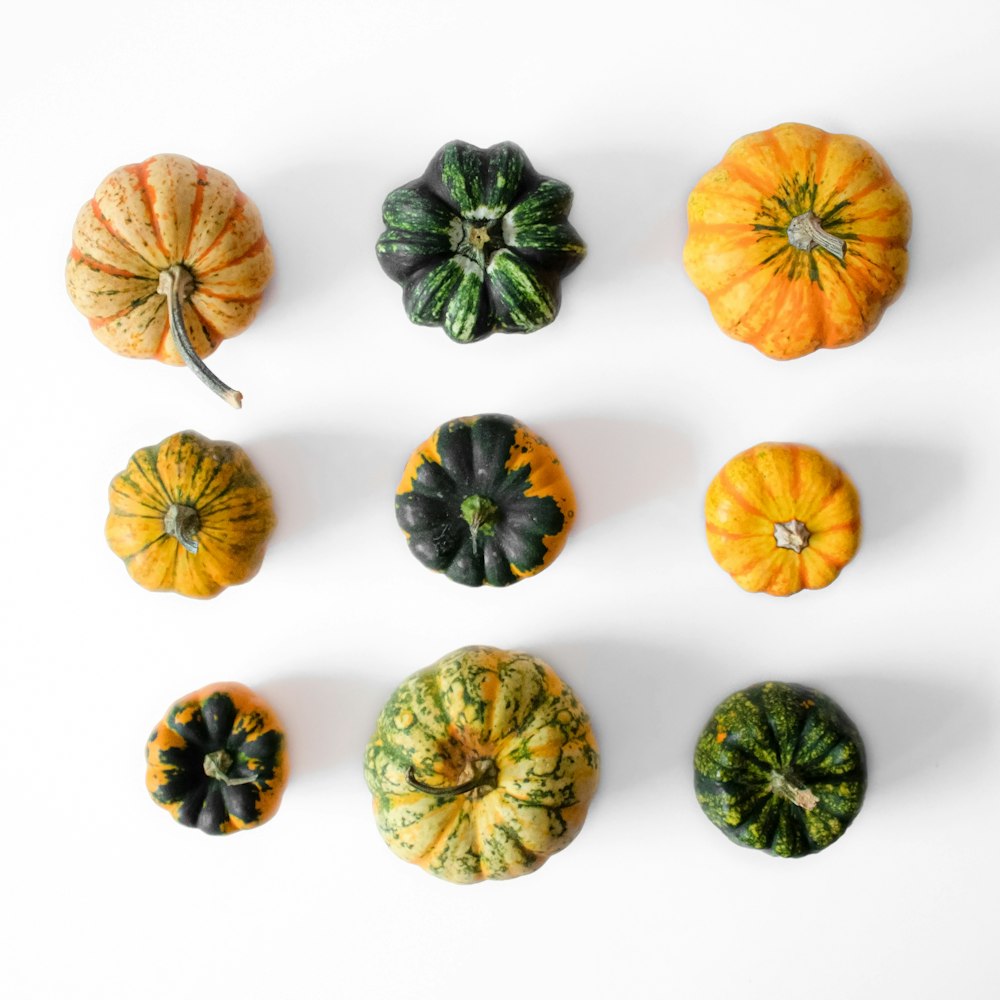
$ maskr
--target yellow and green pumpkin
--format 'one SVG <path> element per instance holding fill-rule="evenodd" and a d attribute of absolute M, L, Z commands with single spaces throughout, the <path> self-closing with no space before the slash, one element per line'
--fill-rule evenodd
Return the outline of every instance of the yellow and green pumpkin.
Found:
<path fill-rule="evenodd" d="M 270 706 L 249 688 L 236 682 L 211 684 L 176 701 L 155 728 L 146 743 L 146 784 L 152 798 L 178 822 L 210 834 L 227 834 L 256 827 L 270 819 L 278 809 L 288 776 L 284 733 Z"/>
<path fill-rule="evenodd" d="M 461 648 L 407 679 L 392 695 L 380 715 L 366 753 L 365 773 L 380 834 L 396 855 L 447 881 L 462 883 L 513 878 L 533 871 L 572 841 L 582 827 L 598 778 L 598 751 L 587 714 L 570 689 L 547 664 L 526 654 L 479 646 Z"/>
<path fill-rule="evenodd" d="M 907 247 L 911 223 L 909 200 L 880 155 L 867 142 L 850 135 L 831 134 L 807 125 L 786 124 L 736 140 L 721 161 L 699 181 L 688 200 L 689 231 L 683 259 L 689 277 L 708 300 L 715 319 L 724 332 L 775 359 L 796 359 L 817 349 L 849 346 L 867 336 L 901 290 L 908 266 Z"/>
<path fill-rule="evenodd" d="M 226 174 L 180 155 L 163 154 L 112 171 L 77 215 L 66 271 L 67 290 L 75 306 L 87 317 L 97 338 L 116 353 L 129 357 L 155 359 L 172 365 L 187 364 L 210 388 L 237 408 L 243 396 L 218 380 L 201 359 L 212 353 L 222 341 L 242 332 L 256 315 L 274 264 L 258 210 Z"/>
<path fill-rule="evenodd" d="M 132 455 L 125 470 L 114 478 L 109 489 L 110 511 L 106 524 L 106 538 L 113 552 L 123 560 L 131 577 L 146 589 L 174 591 L 188 597 L 211 598 L 228 586 L 244 583 L 258 572 L 275 519 L 270 490 L 241 448 L 229 442 L 209 440 L 191 430 L 173 435 L 157 445 L 140 449 Z"/>

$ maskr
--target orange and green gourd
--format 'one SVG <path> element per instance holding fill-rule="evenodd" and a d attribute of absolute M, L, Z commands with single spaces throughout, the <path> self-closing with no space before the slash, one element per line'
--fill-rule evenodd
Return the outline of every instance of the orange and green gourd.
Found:
<path fill-rule="evenodd" d="M 455 884 L 511 878 L 532 872 L 573 840 L 582 827 L 598 779 L 599 755 L 587 714 L 572 692 L 545 662 L 524 654 L 477 646 L 461 648 L 404 681 L 384 706 L 365 756 L 365 773 L 380 834 L 395 855 Z"/>
<path fill-rule="evenodd" d="M 106 524 L 106 538 L 113 552 L 123 560 L 131 577 L 146 589 L 172 591 L 193 598 L 211 598 L 228 586 L 246 582 L 256 574 L 263 560 L 266 544 L 275 522 L 270 490 L 241 448 L 231 443 L 209 440 L 191 430 L 172 435 L 158 445 L 141 449 L 130 458 L 127 468 L 113 479 L 109 489 L 110 511 Z"/>
<path fill-rule="evenodd" d="M 785 124 L 736 140 L 720 163 L 699 181 L 688 200 L 689 232 L 683 259 L 689 277 L 706 296 L 717 323 L 726 333 L 776 359 L 795 359 L 819 349 L 849 346 L 868 335 L 903 287 L 912 214 L 907 197 L 878 153 L 861 139 L 799 124 Z"/>
<path fill-rule="evenodd" d="M 411 456 L 396 492 L 396 520 L 407 536 L 410 551 L 426 566 L 468 586 L 505 586 L 541 572 L 561 552 L 575 516 L 576 499 L 562 463 L 547 442 L 513 418 L 495 413 L 455 419 L 439 427 Z"/>
<path fill-rule="evenodd" d="M 856 726 L 831 698 L 813 689 L 796 684 L 767 682 L 734 693 L 717 706 L 698 739 L 694 757 L 695 787 L 698 800 L 707 817 L 735 843 L 783 857 L 799 857 L 825 849 L 842 835 L 860 810 L 866 789 L 867 774 L 864 744 Z"/>
<path fill-rule="evenodd" d="M 270 819 L 278 809 L 287 779 L 285 738 L 280 725 L 267 703 L 243 684 L 232 682 L 209 685 L 176 701 L 155 728 L 146 743 L 146 785 L 154 801 L 167 810 L 179 823 L 213 834 L 227 834 L 256 827 Z"/>
<path fill-rule="evenodd" d="M 709 548 L 716 561 L 744 590 L 786 596 L 805 589 L 819 589 L 831 583 L 854 555 L 860 542 L 861 522 L 859 499 L 854 486 L 841 469 L 814 448 L 797 444 L 763 443 L 744 451 L 726 463 L 708 487 L 705 503 L 706 531 Z"/>
<path fill-rule="evenodd" d="M 77 215 L 66 271 L 67 290 L 74 304 L 85 315 L 99 340 L 118 354 L 135 358 L 152 358 L 173 365 L 186 364 L 217 394 L 238 409 L 243 395 L 220 381 L 202 361 L 223 341 L 243 331 L 256 315 L 274 263 L 257 208 L 226 174 L 178 155 L 164 154 L 116 170 L 107 177 Z"/>

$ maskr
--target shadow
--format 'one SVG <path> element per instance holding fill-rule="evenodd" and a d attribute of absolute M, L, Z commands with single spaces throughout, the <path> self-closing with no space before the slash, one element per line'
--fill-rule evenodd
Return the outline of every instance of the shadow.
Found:
<path fill-rule="evenodd" d="M 912 530 L 913 526 L 933 515 L 936 509 L 960 488 L 964 473 L 961 455 L 943 449 L 905 444 L 877 444 L 849 442 L 831 449 L 857 488 L 860 496 L 864 535 L 863 544 L 869 546 L 876 545 L 898 533 Z"/>
<path fill-rule="evenodd" d="M 857 725 L 866 745 L 870 780 L 884 787 L 928 778 L 929 771 L 952 767 L 963 768 L 971 750 L 985 750 L 989 740 L 991 720 L 980 693 L 957 682 L 952 684 L 874 673 L 832 677 L 828 683 L 820 676 L 814 686 L 835 698 Z M 912 663 L 900 667 L 901 671 L 914 669 Z"/>
<path fill-rule="evenodd" d="M 304 430 L 258 439 L 246 445 L 255 465 L 272 486 L 278 523 L 276 537 L 288 537 L 314 531 L 325 522 L 346 518 L 361 509 L 384 505 L 391 519 L 394 491 L 405 464 L 406 456 L 399 454 L 398 442 L 356 432 L 317 430 Z"/>
<path fill-rule="evenodd" d="M 634 642 L 616 636 L 532 645 L 532 653 L 547 662 L 571 686 L 590 715 L 601 754 L 601 796 L 606 799 L 619 796 L 642 784 L 661 789 L 667 780 L 691 781 L 693 754 L 698 734 L 719 698 L 719 681 L 722 665 L 716 670 L 687 650 Z"/>
<path fill-rule="evenodd" d="M 373 733 L 379 713 L 392 692 L 391 687 L 372 679 L 356 675 L 340 676 L 304 672 L 262 683 L 258 686 L 260 693 L 274 708 L 286 730 L 292 773 L 296 776 L 309 776 L 346 768 L 362 773 L 365 748 Z"/>
<path fill-rule="evenodd" d="M 576 529 L 581 530 L 691 483 L 695 472 L 694 451 L 691 441 L 673 426 L 607 416 L 570 417 L 545 421 L 545 437 L 552 443 L 569 473 L 579 505 Z"/>

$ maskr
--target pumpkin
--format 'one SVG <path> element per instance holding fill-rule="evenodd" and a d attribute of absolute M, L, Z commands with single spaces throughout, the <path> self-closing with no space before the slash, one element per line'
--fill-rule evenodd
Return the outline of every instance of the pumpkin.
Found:
<path fill-rule="evenodd" d="M 691 280 L 706 296 L 717 323 L 726 333 L 776 359 L 795 359 L 821 348 L 845 347 L 862 339 L 874 329 L 886 307 L 899 295 L 906 274 L 911 215 L 907 197 L 878 153 L 863 140 L 798 124 L 786 124 L 736 140 L 721 162 L 699 181 L 688 200 L 689 232 L 683 260 Z"/>
<path fill-rule="evenodd" d="M 228 586 L 245 582 L 257 573 L 263 558 L 267 540 L 275 522 L 270 491 L 243 451 L 236 444 L 209 440 L 190 430 L 173 435 L 157 445 L 138 450 L 131 457 L 125 470 L 112 480 L 109 491 L 110 511 L 106 524 L 106 537 L 113 552 L 122 559 L 133 579 L 149 590 L 170 590 L 189 597 L 210 598 Z"/>
<path fill-rule="evenodd" d="M 855 488 L 843 471 L 814 448 L 796 444 L 760 443 L 729 460 L 711 482 L 705 500 L 706 531 L 709 548 L 716 561 L 745 590 L 787 597 L 805 588 L 816 589 L 829 585 L 854 555 L 860 542 L 861 524 L 859 501 Z"/>
<path fill-rule="evenodd" d="M 442 327 L 451 339 L 465 343 L 480 340 L 494 332 L 529 333 L 553 321 L 560 306 L 560 280 L 583 260 L 585 245 L 567 219 L 573 194 L 566 184 L 537 174 L 520 147 L 508 141 L 483 149 L 456 140 L 439 150 L 422 177 L 389 193 L 382 207 L 385 230 L 377 242 L 377 255 L 384 272 L 404 288 L 403 302 L 412 323 Z"/>
<path fill-rule="evenodd" d="M 284 734 L 269 705 L 251 690 L 240 683 L 215 683 L 184 697 L 172 705 L 146 742 L 146 785 L 155 803 L 168 810 L 178 822 L 210 834 L 226 834 L 258 826 L 272 817 L 278 808 L 287 779 Z"/>
<path fill-rule="evenodd" d="M 552 448 L 540 437 L 510 416 L 487 414 L 453 420 L 439 427 L 410 457 L 398 488 L 395 502 L 397 522 L 406 535 L 410 550 L 424 565 L 468 586 L 505 586 L 540 572 L 560 554 L 575 514 L 575 496 L 564 469 Z"/>
<path fill-rule="evenodd" d="M 866 789 L 866 759 L 863 741 L 855 725 L 832 699 L 810 687 L 770 681 L 734 693 L 717 706 L 698 739 L 694 759 L 696 797 L 708 818 L 734 842 L 783 857 L 798 857 L 824 849 L 842 835 L 860 810 Z"/>
<path fill-rule="evenodd" d="M 241 407 L 242 395 L 221 382 L 202 361 L 224 340 L 242 332 L 255 317 L 274 264 L 258 210 L 226 174 L 180 155 L 159 155 L 114 171 L 100 184 L 94 197 L 82 207 L 76 221 L 66 271 L 67 290 L 74 304 L 85 315 L 99 340 L 120 355 L 188 365 L 210 388 L 236 408 Z"/>
<path fill-rule="evenodd" d="M 513 878 L 533 871 L 572 841 L 582 827 L 598 778 L 598 752 L 587 714 L 570 690 L 546 663 L 526 654 L 479 646 L 461 648 L 402 682 L 383 708 L 366 752 L 365 773 L 380 833 L 394 854 L 449 882 L 464 883 Z"/>

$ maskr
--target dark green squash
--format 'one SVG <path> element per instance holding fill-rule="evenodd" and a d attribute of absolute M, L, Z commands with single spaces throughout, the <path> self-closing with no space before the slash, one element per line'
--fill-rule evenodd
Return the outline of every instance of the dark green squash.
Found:
<path fill-rule="evenodd" d="M 694 757 L 696 797 L 709 819 L 734 842 L 784 857 L 798 857 L 824 849 L 841 836 L 860 810 L 866 787 L 866 760 L 863 742 L 855 725 L 832 699 L 812 689 L 795 684 L 768 681 L 732 694 L 716 708 L 698 740 Z"/>
<path fill-rule="evenodd" d="M 285 738 L 270 706 L 245 685 L 230 682 L 210 685 L 184 697 L 173 704 L 148 739 L 146 747 L 146 785 L 154 801 L 167 810 L 180 823 L 210 834 L 226 834 L 258 826 L 271 818 L 278 809 L 287 778 Z"/>
<path fill-rule="evenodd" d="M 397 521 L 406 534 L 411 551 L 424 565 L 468 586 L 505 586 L 542 571 L 561 551 L 575 514 L 575 495 L 562 465 L 549 444 L 509 416 L 490 414 L 456 419 L 443 425 L 411 455 L 398 488 L 395 502 Z"/>
<path fill-rule="evenodd" d="M 382 206 L 385 230 L 377 242 L 377 256 L 384 271 L 404 289 L 404 304 L 412 323 L 442 326 L 453 341 L 476 342 L 495 331 L 529 333 L 551 322 L 559 311 L 561 278 L 582 260 L 586 247 L 567 219 L 573 191 L 562 182 L 538 175 L 519 146 L 506 141 L 484 150 L 458 140 L 445 145 L 435 156 L 422 177 L 391 192 Z"/>

